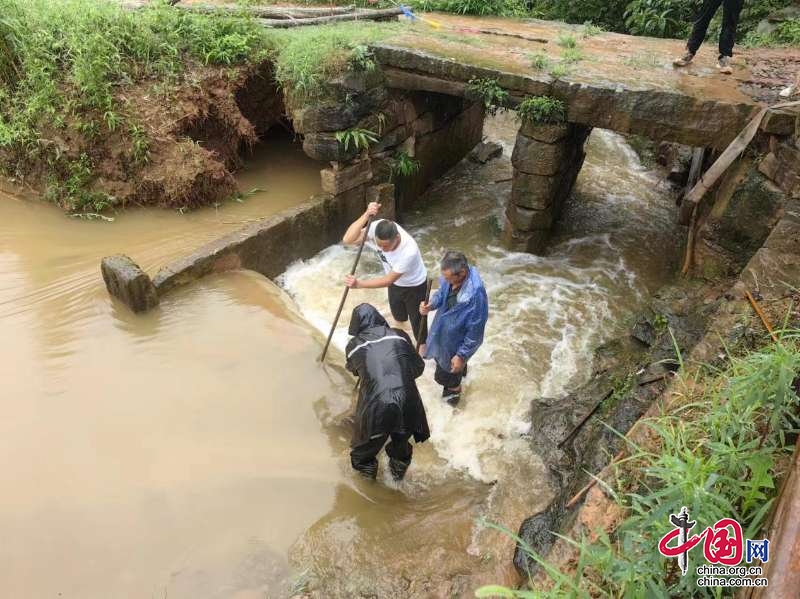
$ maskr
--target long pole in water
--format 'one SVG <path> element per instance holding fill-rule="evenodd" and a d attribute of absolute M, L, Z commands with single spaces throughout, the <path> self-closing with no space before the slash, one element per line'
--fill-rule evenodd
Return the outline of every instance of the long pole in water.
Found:
<path fill-rule="evenodd" d="M 421 338 L 423 331 L 425 325 L 427 321 L 427 315 L 423 315 L 420 321 L 419 330 L 417 331 L 416 342 L 416 350 L 418 353 L 421 343 Z M 432 289 L 433 279 L 429 278 L 428 277 L 425 298 L 425 304 L 427 305 L 429 300 L 431 289 Z"/>
<path fill-rule="evenodd" d="M 326 355 L 345 302 L 350 288 L 345 286 L 341 300 L 320 358 L 320 362 L 324 361 Z M 355 261 L 349 274 L 354 275 L 363 250 L 373 217 L 369 216 L 364 232 L 364 235 L 361 241 Z"/>

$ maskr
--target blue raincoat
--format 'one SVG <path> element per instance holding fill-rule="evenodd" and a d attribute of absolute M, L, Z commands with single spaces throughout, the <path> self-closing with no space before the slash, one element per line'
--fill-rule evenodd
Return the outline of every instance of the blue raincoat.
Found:
<path fill-rule="evenodd" d="M 452 357 L 458 355 L 466 361 L 475 353 L 483 341 L 485 325 L 488 319 L 488 298 L 482 281 L 475 267 L 470 267 L 468 275 L 458 292 L 456 304 L 448 310 L 445 304 L 451 286 L 440 276 L 440 288 L 430 299 L 431 310 L 437 310 L 427 338 L 426 358 L 433 358 L 440 367 L 449 371 Z"/>

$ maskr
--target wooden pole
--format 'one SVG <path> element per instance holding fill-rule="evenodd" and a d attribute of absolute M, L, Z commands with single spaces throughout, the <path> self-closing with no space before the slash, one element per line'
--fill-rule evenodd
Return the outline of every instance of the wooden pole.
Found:
<path fill-rule="evenodd" d="M 345 286 L 343 294 L 326 342 L 320 358 L 320 362 L 324 361 L 326 355 L 345 302 L 350 288 Z M 363 237 L 360 244 L 359 249 L 351 270 L 349 274 L 354 275 L 363 250 L 373 217 L 371 215 L 367 221 Z"/>
<path fill-rule="evenodd" d="M 416 341 L 416 350 L 418 353 L 421 343 L 421 338 L 424 327 L 427 321 L 427 315 L 423 315 L 417 332 Z M 426 306 L 429 300 L 430 294 L 432 287 L 433 279 L 428 278 L 427 281 L 425 299 Z"/>
<path fill-rule="evenodd" d="M 777 335 L 776 335 L 772 326 L 767 317 L 763 312 L 758 304 L 755 299 L 750 292 L 746 290 L 745 294 L 748 300 L 752 307 L 759 317 L 767 330 L 770 334 L 773 340 L 777 343 L 778 341 Z"/>
<path fill-rule="evenodd" d="M 357 21 L 380 20 L 398 16 L 402 14 L 402 10 L 398 8 L 392 8 L 388 9 L 367 9 L 347 14 L 296 19 L 257 19 L 257 22 L 264 27 L 277 28 L 288 28 L 304 26 L 325 24 L 338 22 Z"/>

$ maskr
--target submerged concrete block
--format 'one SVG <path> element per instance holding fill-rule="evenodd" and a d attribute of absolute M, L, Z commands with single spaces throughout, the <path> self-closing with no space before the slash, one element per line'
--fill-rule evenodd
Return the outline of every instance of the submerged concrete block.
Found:
<path fill-rule="evenodd" d="M 553 207 L 542 209 L 529 209 L 511 204 L 507 207 L 506 214 L 508 219 L 517 231 L 522 232 L 527 232 L 539 230 L 545 230 L 549 231 L 555 219 L 555 211 Z"/>
<path fill-rule="evenodd" d="M 115 255 L 103 258 L 101 265 L 101 270 L 104 281 L 109 294 L 125 303 L 131 310 L 138 313 L 147 311 L 158 305 L 159 299 L 155 286 L 149 276 L 130 258 L 124 255 Z"/>

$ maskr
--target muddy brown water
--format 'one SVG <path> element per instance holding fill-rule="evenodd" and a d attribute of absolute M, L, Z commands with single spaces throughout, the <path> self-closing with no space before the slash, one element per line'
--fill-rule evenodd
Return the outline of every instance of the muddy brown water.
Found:
<path fill-rule="evenodd" d="M 378 485 L 353 477 L 347 460 L 348 420 L 352 383 L 334 365 L 323 369 L 315 363 L 324 331 L 340 297 L 340 275 L 348 270 L 353 251 L 336 246 L 290 268 L 277 286 L 254 273 L 238 272 L 210 277 L 170 295 L 155 312 L 136 318 L 108 298 L 99 276 L 99 258 L 123 250 L 149 271 L 244 222 L 301 201 L 319 189 L 318 165 L 304 159 L 298 148 L 282 142 L 262 146 L 240 179 L 242 189 L 265 188 L 245 200 L 182 215 L 160 210 L 131 210 L 111 223 L 70 220 L 52 207 L 5 193 L 0 199 L 0 366 L 3 418 L 0 422 L 0 535 L 0 587 L 6 597 L 285 597 L 303 589 L 318 597 L 402 597 L 467 596 L 481 582 L 509 580 L 510 543 L 500 534 L 477 525 L 481 517 L 512 527 L 549 499 L 540 462 L 527 450 L 527 404 L 538 394 L 557 396 L 588 375 L 593 346 L 624 329 L 625 321 L 674 268 L 676 261 L 673 199 L 655 175 L 644 170 L 621 137 L 596 131 L 589 142 L 587 162 L 551 252 L 544 258 L 512 253 L 499 248 L 497 223 L 510 190 L 510 152 L 517 124 L 508 116 L 487 122 L 486 134 L 504 143 L 505 156 L 484 166 L 462 162 L 431 189 L 427 209 L 407 215 L 405 225 L 418 239 L 430 269 L 444 247 L 462 247 L 484 274 L 492 310 L 485 345 L 474 360 L 463 405 L 456 411 L 442 404 L 428 371 L 420 384 L 433 432 L 432 441 L 417 447 L 408 480 L 398 485 L 386 480 L 384 463 Z M 355 291 L 345 312 L 361 300 L 385 307 L 383 292 Z M 365 254 L 361 273 L 377 272 L 378 263 Z M 340 348 L 347 336 L 340 326 L 334 341 Z"/>

